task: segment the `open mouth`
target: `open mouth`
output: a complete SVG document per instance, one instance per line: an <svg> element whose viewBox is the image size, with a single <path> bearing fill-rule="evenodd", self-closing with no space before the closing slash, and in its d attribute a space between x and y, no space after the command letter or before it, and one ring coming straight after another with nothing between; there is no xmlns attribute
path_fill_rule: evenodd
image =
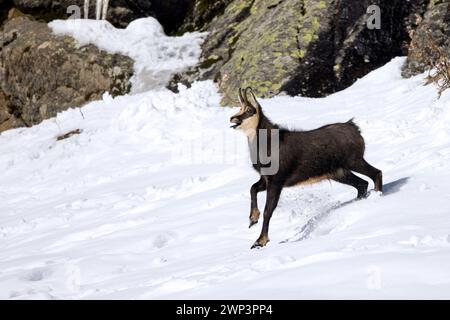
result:
<svg viewBox="0 0 450 320"><path fill-rule="evenodd" d="M235 124L229 127L235 129L242 123L238 123L236 124Z"/></svg>

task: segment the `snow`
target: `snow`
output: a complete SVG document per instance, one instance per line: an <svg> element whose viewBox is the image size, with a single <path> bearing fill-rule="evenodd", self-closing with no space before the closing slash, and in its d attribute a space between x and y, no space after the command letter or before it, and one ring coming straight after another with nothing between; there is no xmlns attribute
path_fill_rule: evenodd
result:
<svg viewBox="0 0 450 320"><path fill-rule="evenodd" d="M322 99L279 97L260 101L266 114L273 120L293 128L311 129L326 124L356 118L367 144L366 159L384 172L385 192L381 196L372 192L368 199L354 202L357 190L331 181L310 186L285 189L271 222L270 243L262 250L249 250L260 233L261 223L248 230L249 188L259 178L251 168L244 135L229 128L229 117L236 110L219 107L220 95L212 81L198 82L188 89L181 86L179 95L159 87L136 94L113 98L106 93L102 99L82 107L83 118L79 110L71 109L37 126L8 131L0 134L0 263L0 299L239 299L366 298L450 298L450 292L450 129L450 93L446 91L438 101L435 86L423 86L423 75L408 79L401 79L400 69L405 58L396 58L385 66L371 73L346 90ZM60 141L55 138L74 129L83 129L82 133ZM259 195L259 208L264 207L264 193ZM110 30L105 33L105 39L118 31ZM136 53L141 44L136 42Z"/></svg>
<svg viewBox="0 0 450 320"><path fill-rule="evenodd" d="M170 79L171 75L197 63L201 53L201 45L207 33L195 32L186 34L180 37L169 37L165 35L162 27L156 19L149 17L136 20L130 23L126 29L117 29L107 21L103 20L74 19L68 20L54 20L48 24L55 35L68 35L76 38L80 45L94 44L103 50L113 53L119 53L131 57L135 62L135 74L132 80L132 93L140 93L152 89L164 87Z"/></svg>

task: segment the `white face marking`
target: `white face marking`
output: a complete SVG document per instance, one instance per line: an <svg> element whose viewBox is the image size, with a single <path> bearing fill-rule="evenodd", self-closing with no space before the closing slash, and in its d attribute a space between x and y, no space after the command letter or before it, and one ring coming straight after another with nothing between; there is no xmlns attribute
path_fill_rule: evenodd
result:
<svg viewBox="0 0 450 320"><path fill-rule="evenodd" d="M259 112L258 108L254 108L256 109L256 113L250 117L243 120L241 124L235 129L238 129L244 131L244 132L250 140L254 139L256 135L256 132L259 120ZM246 107L245 105L241 103L241 108L239 112L232 117L237 117L245 113Z"/></svg>
<svg viewBox="0 0 450 320"><path fill-rule="evenodd" d="M259 115L255 114L254 115L244 120L240 126L236 129L243 130L244 132L251 141L255 138L258 124L258 116Z"/></svg>

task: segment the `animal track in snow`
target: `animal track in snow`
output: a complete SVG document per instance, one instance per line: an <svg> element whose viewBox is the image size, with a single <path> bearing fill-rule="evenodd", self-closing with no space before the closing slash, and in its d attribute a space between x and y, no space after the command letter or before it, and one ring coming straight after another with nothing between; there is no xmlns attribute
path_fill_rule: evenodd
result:
<svg viewBox="0 0 450 320"><path fill-rule="evenodd" d="M168 233L162 233L157 235L153 240L153 246L156 248L160 249L168 245L171 241L175 239L176 237L175 233L171 232L166 232Z"/></svg>
<svg viewBox="0 0 450 320"><path fill-rule="evenodd" d="M35 268L25 274L23 278L24 280L29 281L35 282L40 281L48 277L52 274L52 270L49 268Z"/></svg>
<svg viewBox="0 0 450 320"><path fill-rule="evenodd" d="M440 236L442 237L434 237L430 235L423 236L419 236L413 235L408 240L404 241L400 241L398 242L399 244L408 246L413 247L427 247L431 248L436 247L436 248L441 247L450 247L450 235Z"/></svg>

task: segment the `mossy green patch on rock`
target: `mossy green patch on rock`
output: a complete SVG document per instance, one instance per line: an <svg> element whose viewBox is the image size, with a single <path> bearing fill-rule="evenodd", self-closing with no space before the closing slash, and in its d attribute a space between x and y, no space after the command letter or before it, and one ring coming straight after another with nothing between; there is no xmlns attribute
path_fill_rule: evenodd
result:
<svg viewBox="0 0 450 320"><path fill-rule="evenodd" d="M222 60L222 57L212 54L214 55L211 55L203 61L201 63L199 66L201 69L207 69L209 68L216 63L221 60Z"/></svg>
<svg viewBox="0 0 450 320"><path fill-rule="evenodd" d="M317 6L319 9L323 9L327 7L327 2L325 1L319 1L317 5Z"/></svg>
<svg viewBox="0 0 450 320"><path fill-rule="evenodd" d="M241 34L238 42L234 43L234 54L221 68L221 74L226 77L226 81L220 82L221 89L229 95L234 94L239 87L252 86L257 94L264 97L272 96L279 93L279 89L288 76L288 72L297 66L299 57L304 55L307 49L299 50L297 44L297 18L301 13L301 6L292 6L293 1L282 2L277 6L269 10L265 1L254 1L251 8L249 17L238 26Z"/></svg>
<svg viewBox="0 0 450 320"><path fill-rule="evenodd" d="M298 59L301 59L305 57L306 53L306 51L301 49L297 49L295 50L291 53L291 57Z"/></svg>
<svg viewBox="0 0 450 320"><path fill-rule="evenodd" d="M235 97L238 88L251 85L260 97L271 97L282 92L293 95L300 94L312 97L320 97L346 87L375 67L379 67L395 56L401 55L409 17L416 13L420 14L424 3L431 0L411 0L404 4L396 1L378 1L382 6L384 27L379 31L368 30L363 23L367 8L374 1L370 0L270 0L230 0L223 14L215 17L208 29L209 34L203 46L202 62L198 68L177 76L184 83L189 83L195 80L214 79L224 95L224 105L230 97ZM220 56L221 60L208 60L211 55ZM211 65L204 71L204 61L211 61Z"/></svg>

